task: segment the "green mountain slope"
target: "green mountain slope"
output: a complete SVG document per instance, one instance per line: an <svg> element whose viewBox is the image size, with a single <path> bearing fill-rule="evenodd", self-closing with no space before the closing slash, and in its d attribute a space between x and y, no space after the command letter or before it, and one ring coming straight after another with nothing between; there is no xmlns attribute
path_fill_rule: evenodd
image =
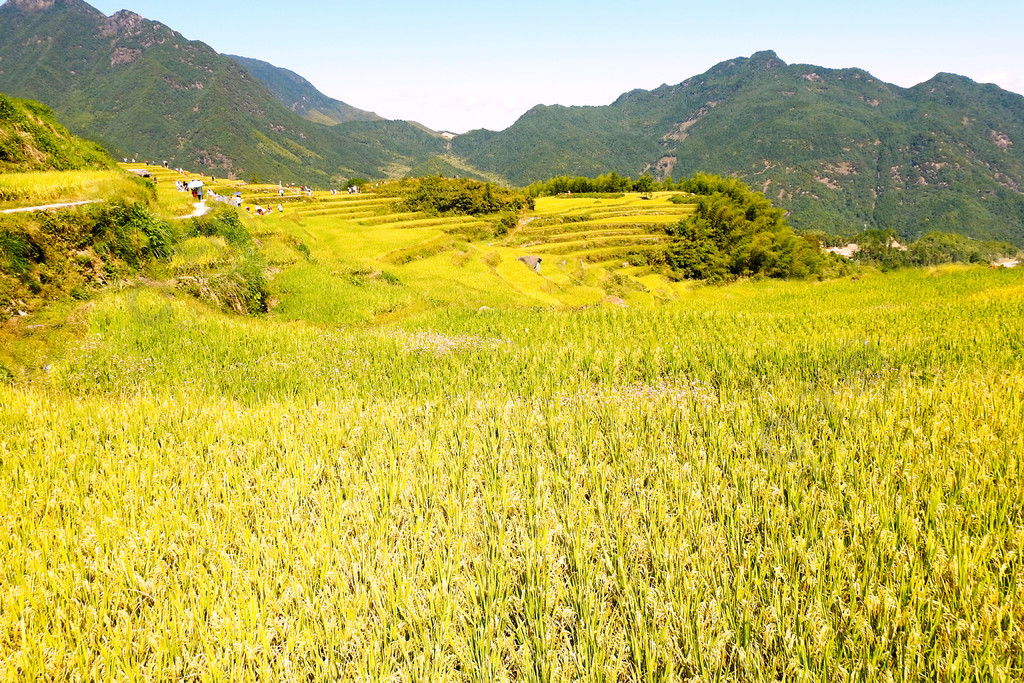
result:
<svg viewBox="0 0 1024 683"><path fill-rule="evenodd" d="M75 170L91 168L113 168L113 160L96 144L77 138L58 122L50 109L44 105L33 101L10 98L0 93L0 172L16 172L46 170Z"/></svg>
<svg viewBox="0 0 1024 683"><path fill-rule="evenodd" d="M869 228L895 229L909 239L935 229L1024 244L1024 97L945 73L909 90L881 82L863 70L786 64L770 51L722 63L677 85L626 93L611 105L600 107L535 107L503 132L475 131L454 139L452 150L482 170L502 174L513 183L523 184L559 174L588 175L612 171L625 175L686 176L701 171L739 177L793 212L790 221L799 228L846 232Z"/></svg>
<svg viewBox="0 0 1024 683"><path fill-rule="evenodd" d="M325 95L318 90L307 80L294 72L260 60L233 55L225 55L236 62L264 84L279 102L291 110L312 121L329 125L354 121L379 121L384 119L375 113L362 110Z"/></svg>
<svg viewBox="0 0 1024 683"><path fill-rule="evenodd" d="M504 132L477 130L450 140L411 122L381 120L322 95L297 74L254 60L237 61L126 10L108 18L81 0L9 0L0 7L0 91L46 102L75 133L100 142L117 155L159 160L226 175L322 184L359 176L372 178L429 172L501 180L520 185L562 174L594 176L612 171L629 176L681 177L703 172L739 177L791 212L794 227L846 234L869 228L895 230L907 240L935 230L1024 244L1024 97L945 73L909 90L885 83L861 70L786 64L771 51L731 60L676 85L633 91L604 107L537 106Z"/></svg>
<svg viewBox="0 0 1024 683"><path fill-rule="evenodd" d="M202 43L187 40L169 28L124 10L108 18L81 0L8 0L0 9L0 90L17 96L37 99L51 106L75 133L101 142L117 155L158 160L229 175L321 184L356 175L375 177L397 174L444 150L444 139L406 122L353 122L330 127L310 122L278 102L265 85L236 63ZM376 124L373 135L368 134L364 123Z"/></svg>

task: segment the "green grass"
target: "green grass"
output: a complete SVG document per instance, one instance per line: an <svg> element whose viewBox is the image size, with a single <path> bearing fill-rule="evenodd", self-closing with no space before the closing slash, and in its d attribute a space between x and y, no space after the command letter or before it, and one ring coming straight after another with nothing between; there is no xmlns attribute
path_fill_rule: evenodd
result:
<svg viewBox="0 0 1024 683"><path fill-rule="evenodd" d="M673 282L642 268L544 261L540 277L515 259L530 250L500 241L454 242L444 250L397 263L387 255L448 238L444 226L365 225L342 216L302 216L291 209L246 221L276 268L270 285L278 304L263 317L231 316L169 288L138 284L39 320L38 335L5 338L13 382L0 381L0 671L4 679L382 680L1012 680L1024 677L1024 484L1024 271L950 267L819 282L747 281L719 287ZM224 244L210 236L179 243L173 267L218 263ZM619 292L627 308L605 301Z"/></svg>

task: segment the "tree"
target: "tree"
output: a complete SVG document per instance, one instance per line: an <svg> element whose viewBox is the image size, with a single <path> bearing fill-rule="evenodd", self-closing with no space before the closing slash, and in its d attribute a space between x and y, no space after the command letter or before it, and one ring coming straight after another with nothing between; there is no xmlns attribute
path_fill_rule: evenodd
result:
<svg viewBox="0 0 1024 683"><path fill-rule="evenodd" d="M715 280L738 276L765 275L772 277L801 277L822 272L825 263L817 241L805 239L795 233L786 222L783 210L773 206L766 196L751 189L736 179L700 174L680 182L680 189L698 195L693 215L666 231L676 239L668 248L667 263L683 277Z"/></svg>
<svg viewBox="0 0 1024 683"><path fill-rule="evenodd" d="M654 192L657 188L657 184L653 177L649 174L644 174L633 183L632 191L647 194Z"/></svg>

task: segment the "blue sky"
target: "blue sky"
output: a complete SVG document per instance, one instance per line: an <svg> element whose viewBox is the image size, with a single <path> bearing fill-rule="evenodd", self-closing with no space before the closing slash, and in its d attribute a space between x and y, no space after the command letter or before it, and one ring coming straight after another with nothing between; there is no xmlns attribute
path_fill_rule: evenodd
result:
<svg viewBox="0 0 1024 683"><path fill-rule="evenodd" d="M866 0L856 3L786 2L690 2L633 4L601 0L560 2L528 0L515 3L386 1L341 3L306 0L282 2L225 0L197 5L163 0L86 0L108 15L123 8L162 22L191 39L204 41L216 50L261 59L300 73L326 94L386 117L418 121L432 128L460 132L481 127L503 130L535 104L606 105L628 90L681 82L724 60L771 48L787 63L808 63L830 68L861 67L887 82L908 87L941 72L953 72L1024 94L1024 4L1018 0L978 0L974 3Z"/></svg>

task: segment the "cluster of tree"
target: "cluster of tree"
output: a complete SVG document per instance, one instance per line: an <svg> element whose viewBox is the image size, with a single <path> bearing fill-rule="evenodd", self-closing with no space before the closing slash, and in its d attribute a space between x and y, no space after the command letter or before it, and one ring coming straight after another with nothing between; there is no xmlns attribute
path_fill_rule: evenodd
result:
<svg viewBox="0 0 1024 683"><path fill-rule="evenodd" d="M432 176L418 179L408 178L385 187L403 197L403 207L411 211L420 211L437 215L485 215L507 213L517 214L524 208L533 208L533 199L524 192L470 179L450 178Z"/></svg>
<svg viewBox="0 0 1024 683"><path fill-rule="evenodd" d="M821 275L829 268L830 259L821 249L816 239L798 234L786 223L784 211L773 206L768 198L736 179L704 174L698 174L679 183L678 189L696 196L689 199L697 204L692 215L665 230L674 238L665 251L666 262L675 273L685 278L719 281L737 277L759 275L782 278Z"/></svg>
<svg viewBox="0 0 1024 683"><path fill-rule="evenodd" d="M594 178L562 176L555 177L548 180L534 183L524 189L530 197L553 196L564 194L592 194L666 191L679 190L679 186L670 177L658 182L649 174L643 174L636 180L611 172Z"/></svg>
<svg viewBox="0 0 1024 683"><path fill-rule="evenodd" d="M553 196L564 194L618 194L629 192L681 191L699 195L717 192L728 195L737 201L748 201L752 191L741 180L702 173L676 181L670 176L658 181L650 173L645 173L635 180L627 176L621 176L613 171L595 178L560 176L526 186L525 191L530 197ZM677 201L689 201L681 196Z"/></svg>
<svg viewBox="0 0 1024 683"><path fill-rule="evenodd" d="M917 266L930 266L951 263L986 263L1017 254L1020 250L1015 246L1006 242L977 240L958 234L935 231L927 233L919 239L905 246L900 246L895 230L866 230L850 240L861 246L855 257L858 262L877 266L884 270Z"/></svg>

